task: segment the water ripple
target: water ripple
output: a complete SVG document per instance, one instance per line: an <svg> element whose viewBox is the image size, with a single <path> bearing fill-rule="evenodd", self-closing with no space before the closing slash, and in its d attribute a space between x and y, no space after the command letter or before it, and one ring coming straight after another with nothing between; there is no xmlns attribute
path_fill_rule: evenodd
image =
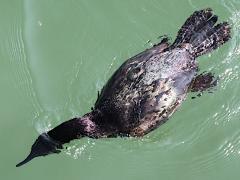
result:
<svg viewBox="0 0 240 180"><path fill-rule="evenodd" d="M31 73L28 62L24 40L24 35L22 27L18 23L14 23L9 34L8 39L5 44L7 48L5 49L7 50L10 57L10 65L12 69L12 74L14 75L15 81L15 88L22 91L24 95L24 93L25 93L35 110L35 116L37 116L42 110L42 108L38 100L34 87Z"/></svg>

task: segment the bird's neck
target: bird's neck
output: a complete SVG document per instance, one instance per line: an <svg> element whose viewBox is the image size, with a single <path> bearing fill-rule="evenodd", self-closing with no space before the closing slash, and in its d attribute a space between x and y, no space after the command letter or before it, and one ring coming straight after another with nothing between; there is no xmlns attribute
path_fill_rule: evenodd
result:
<svg viewBox="0 0 240 180"><path fill-rule="evenodd" d="M50 136L49 137L58 142L61 144L64 144L69 142L72 140L80 138L85 136L92 137L94 137L93 138L98 136L98 132L96 124L93 121L93 117L91 113L89 113L80 118L74 118L63 123L54 128L48 132L46 133Z"/></svg>
<svg viewBox="0 0 240 180"><path fill-rule="evenodd" d="M96 125L93 121L94 117L92 112L85 115L81 118L74 118L65 122L61 124L49 131L45 133L42 133L36 140L32 146L30 154L22 161L16 165L18 167L30 161L34 158L39 156L43 156L54 153L59 153L62 151L58 150L63 148L63 144L70 142L72 140L80 138L86 136L90 137L95 138L99 137L99 131Z"/></svg>

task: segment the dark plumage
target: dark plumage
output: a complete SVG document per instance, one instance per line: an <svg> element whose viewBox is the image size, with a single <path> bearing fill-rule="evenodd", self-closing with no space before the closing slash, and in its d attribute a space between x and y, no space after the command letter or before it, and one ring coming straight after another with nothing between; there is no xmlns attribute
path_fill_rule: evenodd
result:
<svg viewBox="0 0 240 180"><path fill-rule="evenodd" d="M227 22L225 22L215 25L217 21L217 16L212 14L212 9L204 9L193 13L186 21L180 30L174 43L170 45L165 37L160 43L125 61L117 71L112 76L102 90L91 112L86 114L82 117L72 119L61 124L48 132L41 134L35 142L29 155L25 160L16 166L20 166L38 156L43 156L52 153L59 153L64 143L67 143L74 139L85 137L97 138L123 136L142 136L157 128L160 125L167 121L168 119L179 107L189 91L202 91L207 89L216 85L216 81L211 73L197 75L198 69L198 65L196 59L199 56L215 49L230 39L230 28Z"/></svg>

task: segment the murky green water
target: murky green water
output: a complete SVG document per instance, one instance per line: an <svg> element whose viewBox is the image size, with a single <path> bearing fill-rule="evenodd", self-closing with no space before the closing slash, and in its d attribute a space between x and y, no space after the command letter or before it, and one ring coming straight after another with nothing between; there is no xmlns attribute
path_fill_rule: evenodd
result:
<svg viewBox="0 0 240 180"><path fill-rule="evenodd" d="M45 179L71 180L75 179L94 180L98 179L135 180L179 179L186 180L239 179L240 155L240 85L239 81L240 75L239 65L240 61L240 0L203 0L199 1L191 0L180 1L176 0L167 1L159 0L57 0L0 0L0 81L1 85L0 102L0 140L1 144L0 163L0 179L8 180ZM149 47L158 40L159 35L167 34L174 38L178 29L193 11L207 7L212 7L222 20L228 20L233 26L232 40L209 56L200 57L199 61L201 70L206 71L211 70L220 76L221 81L216 91L212 94L204 94L201 98L191 99L191 94L181 107L166 124L142 139L103 139L99 140L85 139L73 141L65 151L59 155L53 155L43 158L39 158L20 168L14 166L27 155L33 142L38 134L53 127L58 124L75 116L79 116L89 111L96 99L97 93L106 81L124 60Z"/></svg>

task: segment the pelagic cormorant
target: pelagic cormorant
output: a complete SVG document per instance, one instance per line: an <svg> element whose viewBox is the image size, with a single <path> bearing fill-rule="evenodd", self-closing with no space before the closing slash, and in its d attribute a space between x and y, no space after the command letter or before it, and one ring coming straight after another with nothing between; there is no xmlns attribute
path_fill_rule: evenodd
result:
<svg viewBox="0 0 240 180"><path fill-rule="evenodd" d="M22 165L34 158L40 156L44 156L53 153L59 153L65 143L67 143L74 139L78 139L83 137L98 138L104 138L120 136L126 136L141 137L165 123L181 104L189 91L203 91L216 85L216 79L211 72L202 74L198 74L198 64L196 60L197 57L212 51L230 39L230 27L227 22L223 22L216 25L218 17L212 13L212 9L208 8L199 11L195 11L186 21L179 31L176 39L171 45L166 37L159 43L124 62L116 72L111 77L100 93L94 106L90 112L81 117L74 118L59 125L51 130L40 135L32 146L31 151L25 160L16 165L17 167Z"/></svg>

